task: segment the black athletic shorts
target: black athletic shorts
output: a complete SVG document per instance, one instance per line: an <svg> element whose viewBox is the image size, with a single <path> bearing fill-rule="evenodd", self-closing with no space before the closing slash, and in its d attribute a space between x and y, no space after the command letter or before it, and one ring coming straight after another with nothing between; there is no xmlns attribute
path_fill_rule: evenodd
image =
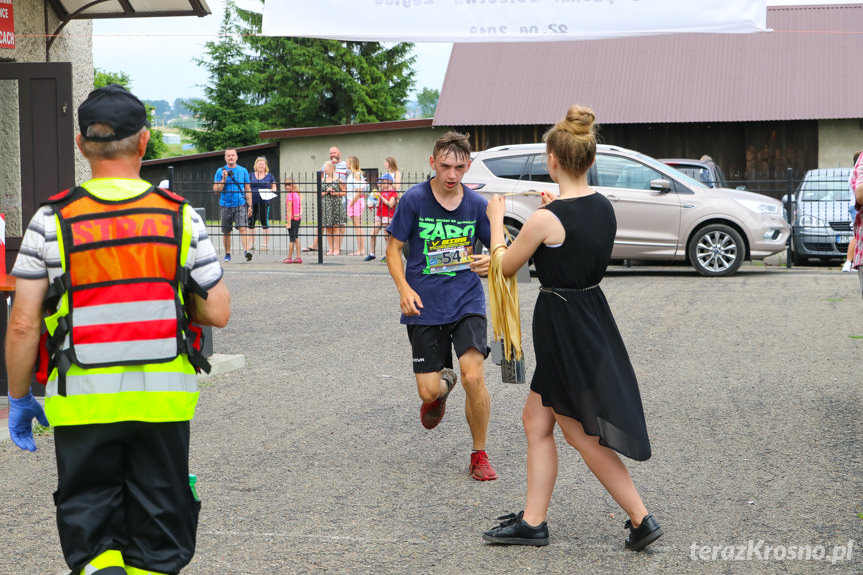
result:
<svg viewBox="0 0 863 575"><path fill-rule="evenodd" d="M166 573L177 573L190 562L194 554L200 502L195 500L190 490L188 474L189 421L159 423L127 422L55 427L55 442L58 471L58 489L54 494L60 543L67 563L75 574L91 559L110 549L121 550L126 565Z"/></svg>
<svg viewBox="0 0 863 575"><path fill-rule="evenodd" d="M408 325L407 329L412 348L413 366L414 373L428 373L440 371L445 367L453 369L452 348L456 351L456 356L460 357L471 348L475 348L487 358L490 351L487 345L487 321L484 315L469 314L452 323L440 325Z"/></svg>

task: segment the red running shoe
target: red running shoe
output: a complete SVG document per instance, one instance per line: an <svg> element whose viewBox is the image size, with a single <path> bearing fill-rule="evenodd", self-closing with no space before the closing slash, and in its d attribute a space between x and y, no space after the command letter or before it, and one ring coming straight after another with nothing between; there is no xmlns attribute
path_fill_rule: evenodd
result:
<svg viewBox="0 0 863 575"><path fill-rule="evenodd" d="M472 478L478 481L496 480L498 477L495 471L489 462L487 454L485 450L471 452L470 461L470 473Z"/></svg>
<svg viewBox="0 0 863 575"><path fill-rule="evenodd" d="M441 379L445 381L447 386L447 391L443 396L432 402L422 404L420 412L421 420L422 425L427 429L432 429L436 427L442 419L445 412L445 406L448 396L456 384L458 377L454 371L445 367L441 373Z"/></svg>

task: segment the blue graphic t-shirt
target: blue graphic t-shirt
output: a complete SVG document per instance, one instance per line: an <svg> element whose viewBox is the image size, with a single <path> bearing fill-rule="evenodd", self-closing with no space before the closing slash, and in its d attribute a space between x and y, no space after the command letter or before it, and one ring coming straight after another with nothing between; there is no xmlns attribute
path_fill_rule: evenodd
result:
<svg viewBox="0 0 863 575"><path fill-rule="evenodd" d="M464 196L459 206L450 212L441 206L434 196L430 183L426 181L411 188L402 196L388 230L396 239L409 243L410 251L406 266L406 279L422 300L423 306L420 316L401 316L401 324L439 325L453 322L469 314L486 315L484 292L479 276L468 268L476 237L488 246L490 238L490 227L486 212L486 200L472 190L463 187Z"/></svg>
<svg viewBox="0 0 863 575"><path fill-rule="evenodd" d="M222 183L222 170L228 170L229 172L225 185L220 195L219 206L232 207L245 205L246 201L245 192L245 184L250 184L250 179L248 171L240 165L229 169L227 165L218 169L214 176L214 183Z"/></svg>

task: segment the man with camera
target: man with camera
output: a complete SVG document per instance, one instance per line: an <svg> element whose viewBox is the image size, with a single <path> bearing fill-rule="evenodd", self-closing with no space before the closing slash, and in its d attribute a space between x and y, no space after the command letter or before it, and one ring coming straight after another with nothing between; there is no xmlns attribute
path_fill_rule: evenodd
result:
<svg viewBox="0 0 863 575"><path fill-rule="evenodd" d="M220 195L220 217L225 253L224 262L231 262L231 232L234 226L238 229L245 256L246 262L252 260L251 245L252 239L247 232L248 220L252 212L252 198L249 172L237 164L238 156L236 149L226 149L224 154L226 165L218 169L215 174L213 190Z"/></svg>

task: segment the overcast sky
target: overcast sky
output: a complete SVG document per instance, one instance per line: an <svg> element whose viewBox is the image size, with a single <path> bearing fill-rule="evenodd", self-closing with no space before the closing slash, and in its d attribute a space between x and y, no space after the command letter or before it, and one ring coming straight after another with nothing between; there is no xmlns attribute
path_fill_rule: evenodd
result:
<svg viewBox="0 0 863 575"><path fill-rule="evenodd" d="M133 91L144 100L167 100L170 104L177 98L202 97L201 86L207 83L206 71L191 58L204 55L204 42L216 40L224 4L224 0L206 0L213 14L203 18L189 17L94 20L93 52L95 66L106 71L127 73L131 78ZM426 87L440 89L444 79L452 44L416 43L416 90ZM768 0L766 5L859 4L863 2L850 2L815 0ZM244 2L237 2L242 7Z"/></svg>

